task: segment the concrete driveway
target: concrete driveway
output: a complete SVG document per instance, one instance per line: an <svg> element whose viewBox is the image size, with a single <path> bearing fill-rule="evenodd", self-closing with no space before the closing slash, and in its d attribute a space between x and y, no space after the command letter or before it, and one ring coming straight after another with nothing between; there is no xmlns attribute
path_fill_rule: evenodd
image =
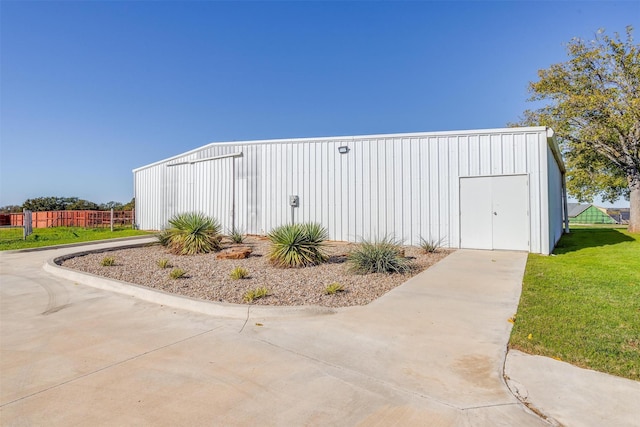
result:
<svg viewBox="0 0 640 427"><path fill-rule="evenodd" d="M334 314L278 318L278 313L235 319L193 313L97 289L47 274L41 267L47 259L80 249L67 248L43 251L0 254L1 284L1 354L0 425L328 425L537 426L549 424L530 412L509 392L502 375L510 326L507 319L516 312L526 253L461 250L367 306L343 309ZM94 249L111 244L92 245Z"/></svg>

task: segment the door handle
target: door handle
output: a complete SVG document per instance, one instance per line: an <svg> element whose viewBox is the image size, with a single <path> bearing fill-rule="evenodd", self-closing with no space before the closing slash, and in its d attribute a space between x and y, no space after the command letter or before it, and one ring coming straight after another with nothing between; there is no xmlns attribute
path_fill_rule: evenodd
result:
<svg viewBox="0 0 640 427"><path fill-rule="evenodd" d="M496 213L494 210L493 215L497 216L497 211Z"/></svg>

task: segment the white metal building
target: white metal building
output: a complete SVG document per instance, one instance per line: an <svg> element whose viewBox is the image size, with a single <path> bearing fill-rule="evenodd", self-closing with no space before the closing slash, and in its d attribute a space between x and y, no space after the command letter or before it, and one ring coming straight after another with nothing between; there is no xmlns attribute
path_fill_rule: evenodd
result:
<svg viewBox="0 0 640 427"><path fill-rule="evenodd" d="M215 143L133 170L137 226L142 229L157 230L166 227L169 218L178 213L200 211L218 219L226 231L233 227L251 234L266 234L274 227L290 222L318 222L327 228L331 239L352 241L391 235L407 244L417 244L420 237L444 240L446 247L461 248L522 250L545 254L551 253L568 222L566 214L565 168L552 130L544 127L531 127L465 131L253 141L226 143Z"/></svg>

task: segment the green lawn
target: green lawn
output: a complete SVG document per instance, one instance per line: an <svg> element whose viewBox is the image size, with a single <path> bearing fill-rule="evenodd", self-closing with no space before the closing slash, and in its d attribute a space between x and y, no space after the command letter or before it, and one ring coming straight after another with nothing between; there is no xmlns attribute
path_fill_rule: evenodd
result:
<svg viewBox="0 0 640 427"><path fill-rule="evenodd" d="M56 245L117 238L149 234L149 232L139 230L135 230L130 227L116 227L112 233L109 228L100 228L88 229L76 227L53 227L51 228L42 228L34 229L32 234L23 241L23 232L22 228L4 228L0 229L0 250L12 250Z"/></svg>
<svg viewBox="0 0 640 427"><path fill-rule="evenodd" d="M524 280L522 294L509 346L528 353L556 358L580 366L640 381L640 234L629 234L625 229L580 227L574 229L562 238L552 256L529 255Z"/></svg>

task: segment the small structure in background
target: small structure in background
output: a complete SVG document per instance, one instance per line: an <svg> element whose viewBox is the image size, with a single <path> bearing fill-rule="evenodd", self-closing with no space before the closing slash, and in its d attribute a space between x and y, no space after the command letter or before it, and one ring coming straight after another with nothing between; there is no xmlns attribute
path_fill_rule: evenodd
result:
<svg viewBox="0 0 640 427"><path fill-rule="evenodd" d="M610 208L606 210L607 214L612 218L619 224L629 224L630 216L630 208Z"/></svg>
<svg viewBox="0 0 640 427"><path fill-rule="evenodd" d="M607 209L596 206L592 204L568 203L568 215L570 224L619 224L621 223L608 214ZM627 215L627 223L628 221L628 213Z"/></svg>

